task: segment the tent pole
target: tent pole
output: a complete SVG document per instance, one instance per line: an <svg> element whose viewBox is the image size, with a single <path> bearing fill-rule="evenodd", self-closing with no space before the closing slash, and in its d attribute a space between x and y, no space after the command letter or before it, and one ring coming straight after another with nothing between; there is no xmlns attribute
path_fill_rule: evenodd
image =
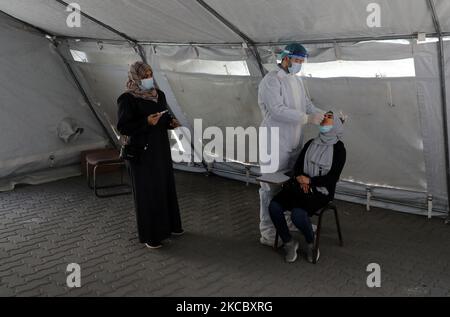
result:
<svg viewBox="0 0 450 317"><path fill-rule="evenodd" d="M450 169L449 146L448 124L447 101L446 87L445 68L445 57L443 37L442 31L440 23L435 6L434 0L426 0L430 8L434 25L439 38L438 47L439 70L440 74L440 82L441 90L442 106L444 137L445 160L446 168L447 195L448 207L448 213L446 223L450 223Z"/></svg>
<svg viewBox="0 0 450 317"><path fill-rule="evenodd" d="M389 35L374 37L364 37L342 38L330 39L308 40L295 40L305 44L315 44L340 43L348 43L368 41L396 40L407 39L417 39L418 33L413 34L395 35ZM242 47L242 42L224 42L220 43L216 42L207 43L201 42L166 42L144 41L137 41L136 43L140 45L150 45L173 46L229 46L237 46ZM91 42L98 42L98 41L115 44L123 44L129 42L125 40L101 39L84 37L62 36L56 36L57 39L66 40L77 40ZM292 42L281 41L279 42L255 42L254 46L269 46L286 45ZM427 38L439 37L438 33L426 33ZM442 37L450 36L450 32L442 32Z"/></svg>
<svg viewBox="0 0 450 317"><path fill-rule="evenodd" d="M251 46L251 50L257 62L260 71L262 76L264 77L266 73L257 47L255 42L249 37L221 15L214 9L210 6L203 0L196 0L196 2L208 12L230 29L232 31L240 37L250 46Z"/></svg>
<svg viewBox="0 0 450 317"><path fill-rule="evenodd" d="M142 46L139 44L137 40L118 30L106 24L81 10L80 9L80 14L84 17L88 19L98 25L123 38L127 41L131 43L135 47L137 52L140 56L143 62L147 63L145 54L144 54ZM62 0L54 0L58 3L67 8L70 4Z"/></svg>
<svg viewBox="0 0 450 317"><path fill-rule="evenodd" d="M417 39L418 33L414 33L412 34L406 34L388 35L374 36L360 37L338 38L321 39L313 40L298 40L303 44L316 44L339 43L352 43L368 41L379 41L392 40L413 39ZM287 42L289 41L282 41L278 42L259 42L255 44L258 46L270 46L285 45L290 43L293 41ZM426 37L438 37L438 33L426 33Z"/></svg>
<svg viewBox="0 0 450 317"><path fill-rule="evenodd" d="M29 23L19 19L1 10L0 11L1 13L15 21L24 25L41 33L45 35L51 36L54 37L55 35L48 31L38 27Z"/></svg>
<svg viewBox="0 0 450 317"><path fill-rule="evenodd" d="M138 44L137 43L136 48L141 59L144 63L148 64L147 58L144 50L142 45Z"/></svg>
<svg viewBox="0 0 450 317"><path fill-rule="evenodd" d="M124 33L119 31L108 25L102 22L87 14L83 11L81 9L80 13L82 16L101 26L106 29L130 42L136 43L138 42ZM58 3L65 7L69 7L69 3L66 2L62 0L54 0Z"/></svg>

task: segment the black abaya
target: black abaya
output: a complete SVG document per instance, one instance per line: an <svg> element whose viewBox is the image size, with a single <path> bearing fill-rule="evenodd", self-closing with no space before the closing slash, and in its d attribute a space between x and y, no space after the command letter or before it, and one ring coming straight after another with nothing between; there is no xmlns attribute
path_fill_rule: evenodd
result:
<svg viewBox="0 0 450 317"><path fill-rule="evenodd" d="M129 144L143 149L148 143L148 148L140 157L138 161L131 161L127 164L132 183L137 220L138 233L140 242L156 245L170 236L171 232L182 232L182 228L174 178L170 146L167 130L171 129L170 125L172 117L167 113L162 116L157 125L151 127L147 121L149 115L167 110L167 105L164 93L158 90L159 97L157 102L135 97L129 93L122 94L118 100L118 121L117 128L120 133L129 137Z"/></svg>

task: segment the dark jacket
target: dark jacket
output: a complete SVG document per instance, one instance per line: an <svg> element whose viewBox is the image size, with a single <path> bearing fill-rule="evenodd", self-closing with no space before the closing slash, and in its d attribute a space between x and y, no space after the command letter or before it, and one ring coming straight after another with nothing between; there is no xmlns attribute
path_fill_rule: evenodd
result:
<svg viewBox="0 0 450 317"><path fill-rule="evenodd" d="M167 133L167 129L172 129L170 125L173 118L169 113L163 115L156 126L152 126L148 124L148 116L168 109L165 94L161 91L157 90L159 95L158 102L155 102L134 97L131 93L123 93L118 99L118 119L117 128L120 133L129 137L129 144L139 147L143 147L148 143L151 136L153 134Z"/></svg>
<svg viewBox="0 0 450 317"><path fill-rule="evenodd" d="M311 139L306 143L301 152L296 162L294 169L294 177L303 175L311 178L311 187L314 193L322 194L315 189L318 187L323 187L327 188L329 194L327 198L330 200L334 199L336 185L339 180L342 171L346 161L346 150L344 145L342 141L338 141L334 146L333 157L332 165L330 171L325 175L318 176L314 177L310 177L307 173L304 172L304 161L306 153L310 145L314 139Z"/></svg>
<svg viewBox="0 0 450 317"><path fill-rule="evenodd" d="M334 146L333 159L332 166L328 174L312 177L303 171L305 155L310 145L313 140L309 140L304 146L296 162L294 169L290 174L292 177L290 181L284 185L282 190L275 196L273 200L281 204L285 210L291 210L294 208L301 208L307 211L310 216L326 205L329 201L333 200L335 192L336 184L338 181L346 160L346 151L344 145L341 141L337 142ZM311 178L311 193L304 193L296 179L300 174ZM315 189L318 187L326 187L329 194L325 195Z"/></svg>

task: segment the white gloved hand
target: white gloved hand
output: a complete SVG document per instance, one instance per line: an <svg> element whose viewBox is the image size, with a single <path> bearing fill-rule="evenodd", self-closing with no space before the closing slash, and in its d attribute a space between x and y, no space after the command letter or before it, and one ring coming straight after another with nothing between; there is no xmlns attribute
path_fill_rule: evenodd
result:
<svg viewBox="0 0 450 317"><path fill-rule="evenodd" d="M320 113L322 112L318 113L314 113L309 115L306 115L306 123L308 123L318 125L323 121L324 117L324 113Z"/></svg>
<svg viewBox="0 0 450 317"><path fill-rule="evenodd" d="M342 109L341 111L340 109L338 116L341 120L342 123L345 123L348 119L348 115L343 113Z"/></svg>

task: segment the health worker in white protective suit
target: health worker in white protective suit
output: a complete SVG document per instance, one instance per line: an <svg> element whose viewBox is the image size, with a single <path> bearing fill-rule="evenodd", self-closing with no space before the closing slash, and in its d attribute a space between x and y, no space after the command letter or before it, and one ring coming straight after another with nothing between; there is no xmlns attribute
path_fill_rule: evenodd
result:
<svg viewBox="0 0 450 317"><path fill-rule="evenodd" d="M281 62L276 70L271 71L264 77L259 86L258 99L259 106L262 112L263 120L260 127L267 127L267 142L260 142L259 150L270 154L272 149L277 149L276 145L271 144L271 128L275 127L279 128L279 159L278 166L273 167L273 163L262 162L260 157L261 174L291 170L303 146L302 127L308 123L319 125L323 119L324 111L315 107L307 95L302 80L298 75L308 55L306 50L301 44L293 43L286 46L285 50L280 54ZM260 195L260 229L261 235L260 242L265 245L273 246L275 237L275 228L271 220L268 208L271 200L282 187L261 182Z"/></svg>

